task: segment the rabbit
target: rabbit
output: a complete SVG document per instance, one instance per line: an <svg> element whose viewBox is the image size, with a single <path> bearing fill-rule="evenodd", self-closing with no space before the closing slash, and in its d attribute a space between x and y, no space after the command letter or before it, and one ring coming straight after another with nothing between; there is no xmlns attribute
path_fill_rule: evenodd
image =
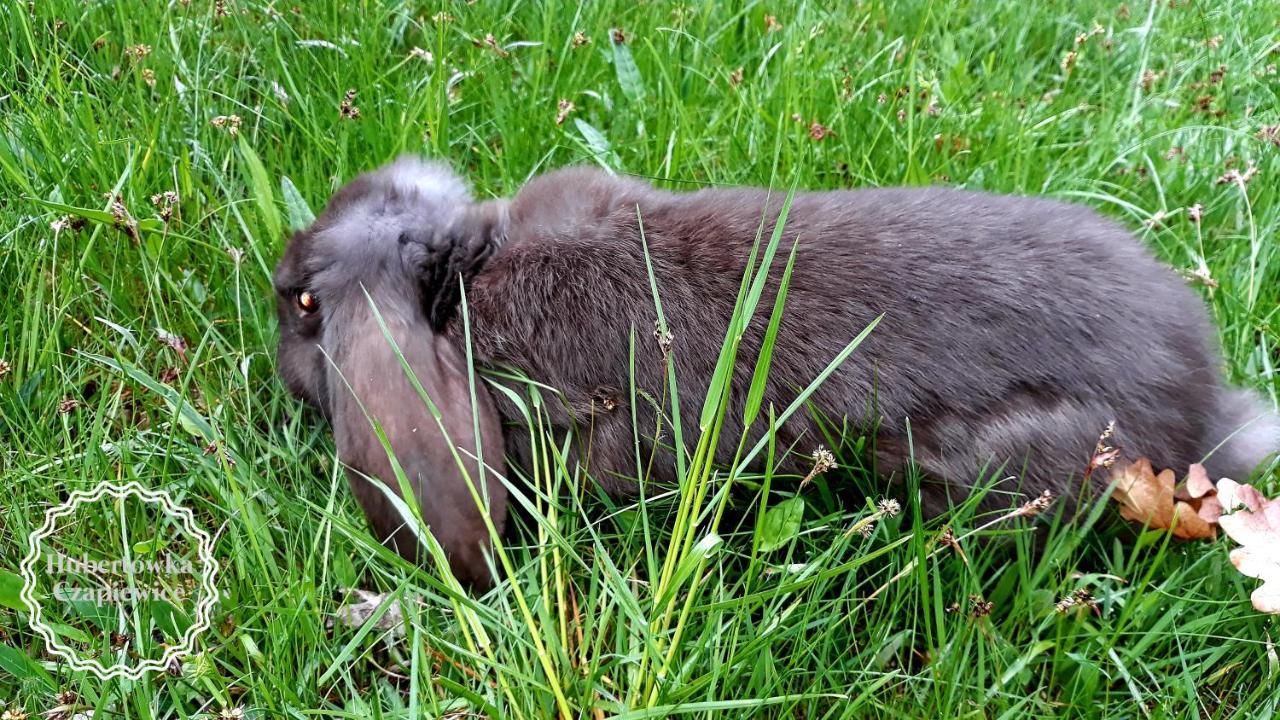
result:
<svg viewBox="0 0 1280 720"><path fill-rule="evenodd" d="M512 198L475 202L464 182L444 163L406 157L354 179L334 195L318 219L291 239L274 275L280 325L279 370L291 392L320 409L332 424L337 450L376 535L407 557L421 559L420 544L376 482L400 488L371 420L378 421L457 579L484 588L494 579L485 560L491 525L501 533L507 513L506 462L527 468L533 455L526 421L499 381L468 380L467 347L477 367L511 367L560 392L563 401L546 403L551 427L573 432L572 456L603 490L622 497L636 492L638 477L669 482L675 478L674 454L657 415L669 367L677 377L685 439L694 431L754 242L772 232L786 193L737 188L671 192L587 166L561 169L533 178ZM795 260L763 405L784 408L825 368L852 337L880 316L882 321L809 399L824 415L873 432L876 473L896 478L913 462L923 476L921 508L934 514L965 498L983 475L1008 476L980 500L982 509L1000 509L1042 492L1086 500L1105 487L1080 487L1099 434L1113 420L1125 455L1179 468L1204 459L1213 476L1245 476L1280 447L1280 420L1252 393L1226 385L1214 329L1202 300L1125 229L1087 208L1058 201L931 187L795 193L764 297L742 340L718 459L729 461L741 435L746 394L788 252L796 244ZM776 430L784 468L802 473L820 439L814 416L800 411ZM371 307L375 307L442 419L437 425L384 336ZM669 348L651 337L657 320L646 251L670 333ZM470 338L465 336L461 305L465 292Z"/></svg>

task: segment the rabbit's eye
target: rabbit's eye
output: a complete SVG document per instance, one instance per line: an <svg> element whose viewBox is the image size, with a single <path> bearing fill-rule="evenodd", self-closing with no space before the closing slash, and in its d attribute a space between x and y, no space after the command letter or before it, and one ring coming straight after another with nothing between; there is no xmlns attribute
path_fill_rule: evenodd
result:
<svg viewBox="0 0 1280 720"><path fill-rule="evenodd" d="M303 312L309 314L316 312L319 308L319 302L317 297L310 291L303 290L296 294L296 303L299 309Z"/></svg>

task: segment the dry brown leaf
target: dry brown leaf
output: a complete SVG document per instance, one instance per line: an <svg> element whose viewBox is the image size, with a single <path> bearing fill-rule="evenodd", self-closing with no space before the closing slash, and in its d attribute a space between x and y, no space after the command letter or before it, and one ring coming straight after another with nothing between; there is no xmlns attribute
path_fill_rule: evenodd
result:
<svg viewBox="0 0 1280 720"><path fill-rule="evenodd" d="M349 627L361 627L375 615L381 606L389 600L391 593L380 593L354 588L344 588L347 598L335 615L337 622ZM373 625L374 630L387 631L391 637L401 637L405 634L402 604L405 600L401 600L393 603ZM333 627L336 621L331 618L327 623L327 627Z"/></svg>
<svg viewBox="0 0 1280 720"><path fill-rule="evenodd" d="M1223 507L1216 487L1202 464L1194 464L1189 467L1188 479L1184 486L1176 489L1174 494L1175 500L1185 501L1195 507L1198 515L1210 525L1216 524L1223 511Z"/></svg>
<svg viewBox="0 0 1280 720"><path fill-rule="evenodd" d="M1244 575L1262 580L1263 584L1250 595L1254 608L1263 613L1280 614L1280 498L1268 499L1250 485L1243 485L1229 479L1221 479L1218 484L1218 494L1224 510L1240 509L1221 516L1218 521L1226 534L1241 546L1230 553L1231 562Z"/></svg>
<svg viewBox="0 0 1280 720"><path fill-rule="evenodd" d="M1176 474L1170 469L1156 475L1145 457L1125 466L1118 466L1111 472L1115 485L1113 496L1120 504L1121 515L1129 520L1143 523L1152 528L1169 529L1175 536L1187 539L1212 539L1215 535L1217 526L1221 526L1225 534L1241 546L1230 552L1231 563L1244 575L1261 580L1263 584L1250 595L1254 608L1263 613L1280 614L1280 498L1268 499L1254 487L1225 478L1215 484L1201 465L1191 465L1185 485L1176 488Z"/></svg>
<svg viewBox="0 0 1280 720"><path fill-rule="evenodd" d="M1205 504L1201 498L1175 499L1176 474L1167 469L1156 475L1148 459L1141 458L1130 464L1116 466L1111 473L1115 485L1113 496L1121 505L1120 512L1123 518L1157 529L1169 529L1174 536L1185 539L1211 539L1217 534L1212 520L1207 519L1197 512ZM1203 489L1201 483L1197 480L1196 491Z"/></svg>

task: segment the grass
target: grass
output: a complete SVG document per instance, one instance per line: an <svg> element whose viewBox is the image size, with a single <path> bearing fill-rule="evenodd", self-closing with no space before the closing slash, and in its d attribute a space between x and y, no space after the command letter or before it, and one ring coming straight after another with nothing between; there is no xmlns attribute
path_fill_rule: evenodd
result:
<svg viewBox="0 0 1280 720"><path fill-rule="evenodd" d="M798 495L796 478L736 476L732 493L698 452L699 428L682 428L691 457L680 489L658 489L641 504L610 504L569 470L539 422L544 393L526 399L545 460L521 483L525 519L505 544L514 579L484 597L468 597L432 570L410 568L370 542L321 420L292 400L274 375L274 318L268 278L289 227L351 176L409 150L451 160L483 196L510 194L535 173L574 162L595 162L678 189L713 183L819 188L938 183L1085 202L1123 223L1199 286L1217 321L1232 378L1278 399L1280 349L1280 142L1263 129L1280 124L1280 8L1268 3L923 1L838 3L448 3L82 2L51 0L0 7L5 39L0 75L0 288L0 354L10 369L0 381L0 696L10 713L48 711L68 689L99 718L214 718L237 707L255 718L580 717L1271 717L1279 708L1278 624L1248 605L1254 584L1229 566L1226 542L1186 544L1117 528L1108 506L1073 527L1042 519L1036 548L1024 517L994 523L965 506L929 523L913 512L911 484L888 486L858 469L859 437L831 438L840 464ZM217 533L222 599L196 656L172 673L103 682L47 655L14 591L14 574L45 508L108 477L169 491ZM409 596L404 638L369 625L326 627L348 586ZM1083 589L1099 607L1058 613L1054 603ZM88 519L70 537L92 547L110 528ZM963 556L936 544L943 525L962 537ZM875 502L897 498L907 511L891 518ZM1098 352L1144 352L1112 337ZM167 223L155 219L165 208L164 191L178 194Z"/></svg>

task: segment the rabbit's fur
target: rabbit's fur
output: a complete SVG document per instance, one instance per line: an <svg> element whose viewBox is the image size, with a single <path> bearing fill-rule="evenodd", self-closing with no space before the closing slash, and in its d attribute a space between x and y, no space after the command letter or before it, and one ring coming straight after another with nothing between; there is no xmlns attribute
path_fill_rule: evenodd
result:
<svg viewBox="0 0 1280 720"><path fill-rule="evenodd" d="M372 299L428 394L473 480L477 428L490 472L474 487L487 492L491 518L500 529L505 511L502 447L517 464L530 462L526 421L506 394L477 379L474 423L468 387L458 277L464 281L476 365L514 367L563 393L564 404L549 403L553 426L575 429L575 450L592 477L613 493L627 493L653 449L657 410L647 399L630 408L631 336L637 397L663 397L665 353L653 337L656 315L645 258L646 244L672 339L670 350L686 430L695 426L754 241L770 234L786 194L756 189L708 189L678 194L581 166L536 177L512 199L473 203L464 184L446 166L406 158L356 179L337 193L316 223L293 238L276 273L281 325L280 369L292 391L325 411L334 425L340 458L358 472L397 484L364 410L381 423L430 526L462 578L485 584L489 576L479 551L489 536L453 455L388 346L369 306ZM829 418L876 430L876 461L883 475L895 474L911 456L928 479L922 500L927 511L941 510L991 473L1010 477L983 500L986 507L1004 507L1045 490L1070 498L1089 497L1080 480L1100 432L1114 419L1125 454L1176 469L1205 458L1213 476L1244 476L1280 445L1280 423L1251 394L1225 386L1216 336L1202 301L1125 230L1089 209L1056 201L934 188L796 193L771 280L741 346L721 451L730 454L740 436L743 405L787 252L799 242L764 403L782 409L815 378L850 339L881 314L884 320L812 397L812 404ZM779 446L795 449L787 466L800 470L819 441L812 415L800 411L778 433ZM380 489L352 480L378 535L391 537L401 521ZM675 473L666 433L648 475L669 481ZM295 303L304 288L320 299L321 310L307 315ZM408 554L414 541L405 535L395 545Z"/></svg>

